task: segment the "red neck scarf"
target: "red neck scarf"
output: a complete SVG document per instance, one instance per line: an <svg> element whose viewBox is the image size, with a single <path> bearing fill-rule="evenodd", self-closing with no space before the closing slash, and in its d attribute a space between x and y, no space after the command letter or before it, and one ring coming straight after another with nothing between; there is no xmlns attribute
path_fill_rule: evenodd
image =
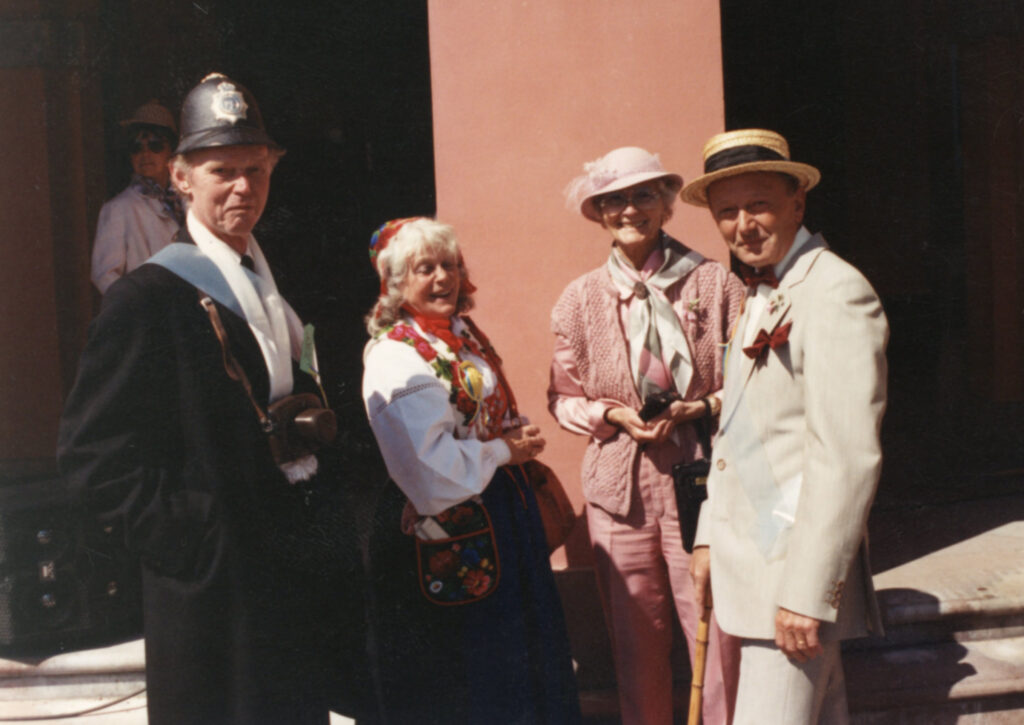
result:
<svg viewBox="0 0 1024 725"><path fill-rule="evenodd" d="M402 310L410 316L422 330L435 336L444 342L457 354L468 341L452 332L452 322L450 317L444 317L426 316L415 310L410 305L402 304Z"/></svg>

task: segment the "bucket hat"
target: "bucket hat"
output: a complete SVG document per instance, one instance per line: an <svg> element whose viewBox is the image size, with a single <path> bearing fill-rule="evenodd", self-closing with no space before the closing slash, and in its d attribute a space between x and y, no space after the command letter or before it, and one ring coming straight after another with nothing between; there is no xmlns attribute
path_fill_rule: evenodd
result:
<svg viewBox="0 0 1024 725"><path fill-rule="evenodd" d="M177 129L173 115L168 109L155 100L150 100L135 109L128 118L122 119L119 123L122 127L126 127L137 124L163 127L168 129L176 135Z"/></svg>

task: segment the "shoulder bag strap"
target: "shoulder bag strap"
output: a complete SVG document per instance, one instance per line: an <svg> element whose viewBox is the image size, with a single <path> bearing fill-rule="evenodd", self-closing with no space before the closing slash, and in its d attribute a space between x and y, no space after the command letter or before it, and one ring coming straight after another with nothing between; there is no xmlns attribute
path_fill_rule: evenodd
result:
<svg viewBox="0 0 1024 725"><path fill-rule="evenodd" d="M248 376L229 348L227 333L213 299L200 291L200 304L207 312L212 326L222 349L222 358L225 370L230 379L235 380L241 383L252 405L256 412L263 430L268 433L272 431L274 426L268 415L256 401Z"/></svg>

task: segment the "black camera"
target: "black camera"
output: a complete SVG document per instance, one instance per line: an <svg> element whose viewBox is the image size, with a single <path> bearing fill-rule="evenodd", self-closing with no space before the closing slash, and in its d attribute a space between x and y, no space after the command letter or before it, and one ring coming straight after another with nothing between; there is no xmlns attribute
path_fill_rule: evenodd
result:
<svg viewBox="0 0 1024 725"><path fill-rule="evenodd" d="M677 400L681 400L681 396L676 391L665 391L663 392L649 394L644 401L642 408L638 412L639 417L645 422L649 421L657 416L667 409L671 403Z"/></svg>

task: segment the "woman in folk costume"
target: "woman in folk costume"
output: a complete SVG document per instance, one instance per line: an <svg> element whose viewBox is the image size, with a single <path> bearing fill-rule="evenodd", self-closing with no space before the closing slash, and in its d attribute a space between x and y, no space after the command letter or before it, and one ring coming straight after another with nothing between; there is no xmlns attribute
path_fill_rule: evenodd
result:
<svg viewBox="0 0 1024 725"><path fill-rule="evenodd" d="M566 430L590 437L581 472L596 571L613 644L622 719L626 725L667 725L673 721L670 659L673 610L679 618L692 655L701 606L694 599L672 476L672 465L710 455L700 444L695 423L711 426L721 407L722 349L741 306L742 284L721 265L691 250L662 231L683 181L679 175L665 171L656 155L636 147L622 147L589 164L566 190L569 206L603 227L613 240L608 262L570 283L552 311L552 328L556 337L549 392L549 410ZM703 714L706 725L728 723L738 671L738 646L712 623L704 692ZM669 403L661 411L641 410L647 400Z"/></svg>
<svg viewBox="0 0 1024 725"><path fill-rule="evenodd" d="M452 227L430 219L414 218L388 222L372 236L370 254L381 279L381 294L366 322L371 338L364 352L363 396L369 420L392 481L371 543L372 605L381 720L391 723L578 723L579 706L565 626L536 501L519 464L534 458L545 447L538 426L521 424L497 356L487 339L464 314L472 305L470 283ZM407 499L398 521L397 491Z"/></svg>

